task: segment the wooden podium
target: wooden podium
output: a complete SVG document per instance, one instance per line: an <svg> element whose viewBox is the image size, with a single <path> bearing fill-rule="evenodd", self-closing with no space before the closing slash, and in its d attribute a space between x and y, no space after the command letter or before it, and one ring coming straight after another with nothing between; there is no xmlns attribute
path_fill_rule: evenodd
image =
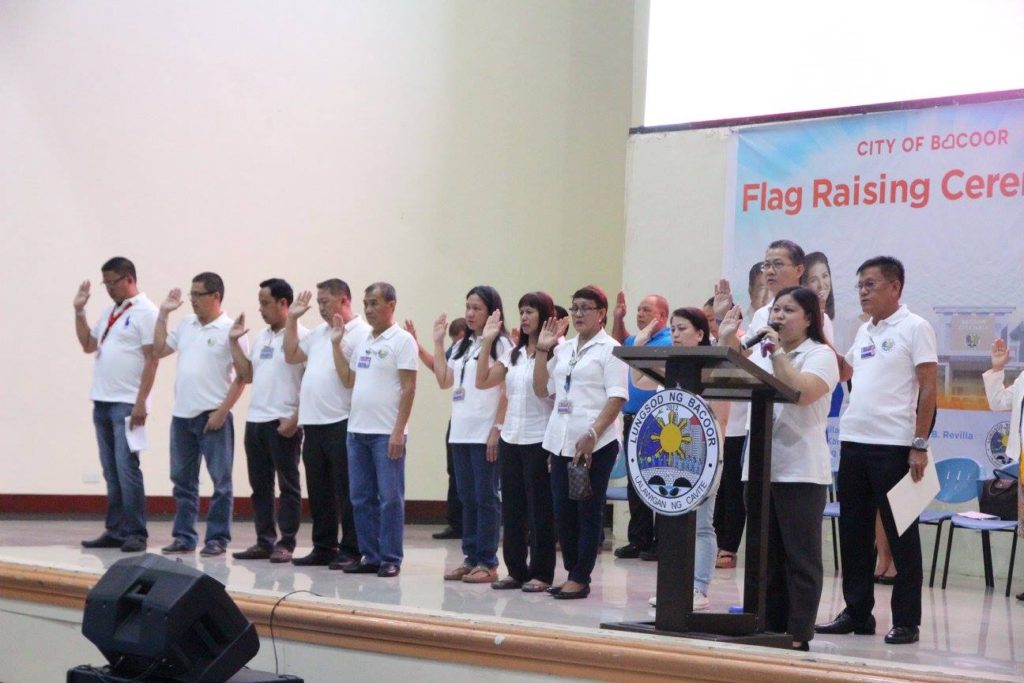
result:
<svg viewBox="0 0 1024 683"><path fill-rule="evenodd" d="M622 347L615 348L615 355L669 389L680 388L709 400L750 401L749 464L743 606L742 613L692 612L696 511L676 516L658 515L658 545L657 608L655 621L603 623L601 628L789 648L792 641L790 635L765 632L765 593L767 574L767 536L765 522L767 518L771 463L771 441L774 403L796 403L800 393L748 360L737 350L724 347Z"/></svg>

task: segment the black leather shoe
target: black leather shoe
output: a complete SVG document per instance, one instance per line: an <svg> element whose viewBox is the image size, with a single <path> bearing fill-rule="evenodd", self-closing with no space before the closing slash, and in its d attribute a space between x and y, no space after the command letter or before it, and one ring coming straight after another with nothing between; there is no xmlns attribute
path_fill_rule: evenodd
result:
<svg viewBox="0 0 1024 683"><path fill-rule="evenodd" d="M348 567L354 566L359 564L361 560L361 556L354 556L343 553L339 553L335 559L329 564L329 569L334 570L341 570L343 571Z"/></svg>
<svg viewBox="0 0 1024 683"><path fill-rule="evenodd" d="M632 543L628 544L615 549L613 553L616 558L623 559L634 559L639 557L641 551L640 547Z"/></svg>
<svg viewBox="0 0 1024 683"><path fill-rule="evenodd" d="M174 539L170 544L160 549L162 554L182 554L194 552L195 548L187 545L179 539Z"/></svg>
<svg viewBox="0 0 1024 683"><path fill-rule="evenodd" d="M120 548L122 552L144 552L147 548L147 542L145 538L133 537L124 541Z"/></svg>
<svg viewBox="0 0 1024 683"><path fill-rule="evenodd" d="M121 548L125 541L114 537L107 533L105 533L94 539L81 541L82 547L93 549L104 548Z"/></svg>
<svg viewBox="0 0 1024 683"><path fill-rule="evenodd" d="M1017 594L1016 597L1017 600L1024 601L1024 592Z"/></svg>
<svg viewBox="0 0 1024 683"><path fill-rule="evenodd" d="M443 530L432 534L432 538L440 540L457 539L462 539L462 533L449 526Z"/></svg>
<svg viewBox="0 0 1024 683"><path fill-rule="evenodd" d="M266 560L271 558L271 550L257 545L253 545L242 551L232 553L232 557L235 559L244 560Z"/></svg>
<svg viewBox="0 0 1024 683"><path fill-rule="evenodd" d="M657 547L645 550L642 550L639 554L639 558L644 561L658 561Z"/></svg>
<svg viewBox="0 0 1024 683"><path fill-rule="evenodd" d="M844 611L839 614L834 620L828 623L814 626L814 632L821 634L846 634L853 633L859 635L874 635L876 628L876 622L874 617L870 615L866 620L857 620Z"/></svg>
<svg viewBox="0 0 1024 683"><path fill-rule="evenodd" d="M341 570L345 573L362 574L377 574L382 569L382 565L359 562L347 566Z"/></svg>
<svg viewBox="0 0 1024 683"><path fill-rule="evenodd" d="M910 644L919 641L919 628L916 626L895 626L888 632L884 638L884 642L888 644Z"/></svg>
<svg viewBox="0 0 1024 683"><path fill-rule="evenodd" d="M302 557L292 559L292 564L296 566L328 566L337 556L337 552L321 548L314 548L310 553Z"/></svg>
<svg viewBox="0 0 1024 683"><path fill-rule="evenodd" d="M377 572L377 576L383 578L390 578L398 576L400 572L400 566L394 563L386 563L381 564Z"/></svg>
<svg viewBox="0 0 1024 683"><path fill-rule="evenodd" d="M557 596L561 591L561 587L553 585L544 590L550 595Z"/></svg>
<svg viewBox="0 0 1024 683"><path fill-rule="evenodd" d="M552 595L554 598L563 600L582 599L588 597L590 593L590 587L589 584L580 589L575 591L569 591L561 590L557 593Z"/></svg>

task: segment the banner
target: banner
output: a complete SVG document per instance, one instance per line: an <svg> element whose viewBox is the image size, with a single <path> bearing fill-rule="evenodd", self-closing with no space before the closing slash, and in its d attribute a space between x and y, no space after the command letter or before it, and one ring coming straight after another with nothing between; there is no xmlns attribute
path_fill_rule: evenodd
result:
<svg viewBox="0 0 1024 683"><path fill-rule="evenodd" d="M990 367L990 343L997 337L1006 338L1013 355L1006 374L1009 383L1024 365L1024 206L1024 100L845 117L742 129L735 135L726 212L726 270L738 302L744 305L751 265L763 259L767 244L776 239L792 239L813 256L806 272L810 284L831 291L836 347L845 353L863 320L855 288L857 267L870 256L891 255L901 259L907 270L902 302L933 325L937 336L939 361L939 415L931 440L936 457L971 456L987 469L1004 465L1008 414L989 411L980 374ZM829 441L837 437L832 424Z"/></svg>

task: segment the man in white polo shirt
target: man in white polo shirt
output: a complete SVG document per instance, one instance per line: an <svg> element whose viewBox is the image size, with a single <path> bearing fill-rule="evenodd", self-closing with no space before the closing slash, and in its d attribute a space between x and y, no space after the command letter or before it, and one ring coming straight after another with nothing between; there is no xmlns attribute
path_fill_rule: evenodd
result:
<svg viewBox="0 0 1024 683"><path fill-rule="evenodd" d="M365 331L349 332L339 315L334 317L333 334L336 368L344 384L352 389L351 415L348 428L349 477L362 558L360 562L342 568L346 573L376 573L379 577L390 578L399 575L403 554L404 510L404 473L407 425L415 394L418 344L412 335L395 324L394 316L397 300L394 286L378 281L365 289L364 310L367 322L373 327ZM351 341L352 353L345 353L346 341Z"/></svg>
<svg viewBox="0 0 1024 683"><path fill-rule="evenodd" d="M234 367L241 382L252 384L244 441L258 543L242 551L233 553L233 558L241 560L269 560L273 563L291 562L301 517L301 493L299 463L302 433L298 425L298 404L303 365L286 363L283 350L284 332L290 306L294 298L291 286L284 279L272 278L260 283L258 298L260 315L269 326L259 333L249 353L242 348L240 341L247 333L244 312L235 322L229 334ZM280 497L275 515L275 472L280 490ZM299 324L298 335L300 340L308 334L308 330Z"/></svg>
<svg viewBox="0 0 1024 683"><path fill-rule="evenodd" d="M841 455L837 483L841 513L839 525L845 609L831 622L814 628L820 634L873 634L875 630L873 583L875 517L879 510L897 572L891 597L892 628L884 638L889 645L918 642L923 575L920 537L916 520L901 536L897 532L886 493L910 471L913 481L920 481L927 463L928 440L935 413L937 385L937 357L935 333L929 323L899 303L906 279L902 263L893 257L881 256L867 260L859 267L857 285L862 311L871 317L858 331L851 349L845 355L846 374L852 366L852 389L849 406L840 421Z"/></svg>
<svg viewBox="0 0 1024 683"><path fill-rule="evenodd" d="M154 353L159 359L178 351L177 371L170 437L170 473L176 505L172 542L161 550L166 554L192 552L197 545L198 537L195 527L199 505L199 462L204 456L214 490L207 516L207 527L201 555L208 557L223 555L230 541L233 498L232 477L234 434L231 410L241 394L244 385L235 380L228 335L233 320L221 310L224 293L223 279L215 273L203 272L193 278L189 296L194 313L182 320L169 335L167 325L169 315L183 304L180 289L173 289L161 305L154 332ZM247 350L248 342L241 338L240 345Z"/></svg>
<svg viewBox="0 0 1024 683"><path fill-rule="evenodd" d="M284 339L285 358L290 364L307 363L301 383L299 405L299 423L305 432L302 453L313 526L312 532L313 548L309 554L292 560L295 565L306 566L327 565L336 570L358 562L360 554L349 489L348 458L346 439L352 391L343 385L335 367L331 323L335 315L341 316L347 332L354 340L370 329L368 324L352 312L350 287L342 279L332 278L317 284L317 302L323 323L300 340L298 334L298 320L310 307L312 295L309 291L302 292L290 308ZM339 512L342 539L339 547Z"/></svg>
<svg viewBox="0 0 1024 683"><path fill-rule="evenodd" d="M134 264L125 257L114 257L101 266L102 282L114 304L105 308L95 325L90 328L84 308L90 296L90 283L87 279L80 286L74 301L76 335L84 352L97 354L90 396L94 403L93 420L96 432L101 466L107 489L107 509L104 533L95 539L81 541L86 548L120 548L125 552L140 552L147 548L146 507L143 476L139 464L139 453L131 451L126 438L126 419L134 427L144 425L147 417L147 399L153 384L158 363L153 354L153 328L158 310L144 293L139 292Z"/></svg>

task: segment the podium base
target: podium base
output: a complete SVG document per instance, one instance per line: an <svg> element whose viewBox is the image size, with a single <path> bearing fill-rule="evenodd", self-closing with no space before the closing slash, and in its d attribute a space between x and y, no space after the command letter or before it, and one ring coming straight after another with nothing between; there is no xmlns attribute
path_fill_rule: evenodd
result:
<svg viewBox="0 0 1024 683"><path fill-rule="evenodd" d="M792 648L792 637L786 634L767 632L752 633L743 635L732 635L692 631L673 631L657 629L654 621L639 621L635 622L613 622L600 624L600 628L604 629L674 637L687 638L729 643L788 649Z"/></svg>

